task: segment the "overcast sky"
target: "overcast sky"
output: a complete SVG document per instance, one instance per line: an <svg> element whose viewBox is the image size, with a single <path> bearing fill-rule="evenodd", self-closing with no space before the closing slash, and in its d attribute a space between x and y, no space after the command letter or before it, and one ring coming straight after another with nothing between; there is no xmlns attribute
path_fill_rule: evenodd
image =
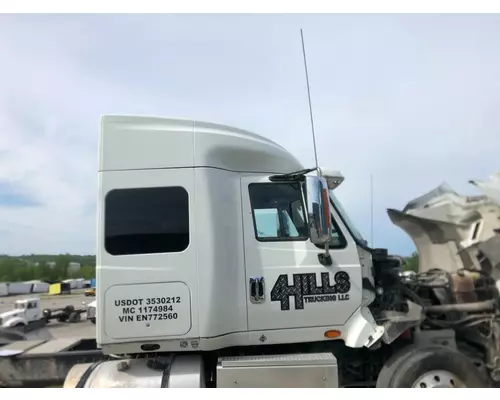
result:
<svg viewBox="0 0 500 400"><path fill-rule="evenodd" d="M337 194L356 225L370 242L370 173L374 180L374 245L406 256L415 248L407 235L389 222L385 208L402 208L410 200L446 181L457 190L475 193L466 182L470 179L484 179L499 170L500 120L500 16L367 15L248 16L236 15L141 15L135 16L1 15L0 28L0 253L94 253L97 182L97 143L100 114L138 114L192 118L233 125L273 139L295 154L307 166L314 165L299 29L304 29L317 137L319 163L342 171L346 179Z"/></svg>

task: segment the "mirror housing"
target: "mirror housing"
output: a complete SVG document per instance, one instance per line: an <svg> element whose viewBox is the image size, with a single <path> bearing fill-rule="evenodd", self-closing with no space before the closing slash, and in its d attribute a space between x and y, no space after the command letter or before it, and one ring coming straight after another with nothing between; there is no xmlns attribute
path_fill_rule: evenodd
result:
<svg viewBox="0 0 500 400"><path fill-rule="evenodd" d="M320 174L325 178L328 185L328 190L333 190L337 188L345 179L341 172L340 171L324 168L320 168Z"/></svg>
<svg viewBox="0 0 500 400"><path fill-rule="evenodd" d="M329 207L328 185L325 178L318 176L306 176L306 192L307 204L308 224L311 243L319 245L327 245L331 237L331 219Z"/></svg>

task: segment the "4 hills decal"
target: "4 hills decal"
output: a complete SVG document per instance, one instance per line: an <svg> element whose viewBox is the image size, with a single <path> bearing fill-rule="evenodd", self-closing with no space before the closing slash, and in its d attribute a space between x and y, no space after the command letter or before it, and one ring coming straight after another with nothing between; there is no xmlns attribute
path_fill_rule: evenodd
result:
<svg viewBox="0 0 500 400"><path fill-rule="evenodd" d="M344 271L335 272L334 279L334 283L330 283L330 274L326 272L321 273L321 286L316 286L316 273L294 274L292 277L293 285L288 285L288 274L283 274L278 277L271 291L271 302L280 302L282 311L290 310L290 298L294 297L295 310L300 310L304 309L304 303L332 302L349 300L349 293L351 286L349 275Z"/></svg>

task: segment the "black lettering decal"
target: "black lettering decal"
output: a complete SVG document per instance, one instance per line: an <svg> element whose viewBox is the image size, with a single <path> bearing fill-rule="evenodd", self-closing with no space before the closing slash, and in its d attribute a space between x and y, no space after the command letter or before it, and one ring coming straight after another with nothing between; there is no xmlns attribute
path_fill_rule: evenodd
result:
<svg viewBox="0 0 500 400"><path fill-rule="evenodd" d="M340 294L344 294L348 293L351 287L349 275L344 271L340 271L336 273L334 278L335 282L336 293Z"/></svg>
<svg viewBox="0 0 500 400"><path fill-rule="evenodd" d="M156 306L162 305L176 303L181 303L181 299L179 295L175 297L162 297L146 298L146 300L145 304L149 306L158 305ZM143 300L141 298L141 305ZM119 303L115 302L117 306L118 304ZM128 305L126 304L121 304L124 305Z"/></svg>
<svg viewBox="0 0 500 400"><path fill-rule="evenodd" d="M301 274L293 274L293 286L288 286L288 275L283 274L278 277L271 291L271 302L279 301L282 311L290 310L290 297L294 295L295 309L300 310L304 309L304 303L329 302L342 301L349 300L349 293L351 287L350 278L347 272L340 271L334 274L334 284L332 285L330 281L330 274L327 272L321 272L321 286L317 286L315 273Z"/></svg>
<svg viewBox="0 0 500 400"><path fill-rule="evenodd" d="M297 274L293 275L294 286L288 286L288 276L285 274L279 276L271 292L271 301L281 301L281 311L290 310L290 301L289 297L294 295L295 299L295 309L303 309L303 299L301 291L301 275Z"/></svg>
<svg viewBox="0 0 500 400"><path fill-rule="evenodd" d="M115 300L114 303L116 307L135 306L141 305L143 301L143 299L124 299L120 300Z"/></svg>
<svg viewBox="0 0 500 400"><path fill-rule="evenodd" d="M325 273L321 273L322 290L322 294L333 294L337 293L335 285L331 287L330 278L330 274L327 272L323 272Z"/></svg>
<svg viewBox="0 0 500 400"><path fill-rule="evenodd" d="M114 304L116 307L120 307L121 314L118 318L120 322L130 322L159 321L174 320L178 319L178 315L175 311L175 304L181 303L181 297L177 296L172 297L155 297L140 299L122 299L114 300Z"/></svg>
<svg viewBox="0 0 500 400"><path fill-rule="evenodd" d="M321 294L322 293L322 289L320 286L318 289L316 278L316 274L307 274L302 276L302 280L303 282L307 282L307 286L303 284L303 294L310 294L312 295L317 294Z"/></svg>

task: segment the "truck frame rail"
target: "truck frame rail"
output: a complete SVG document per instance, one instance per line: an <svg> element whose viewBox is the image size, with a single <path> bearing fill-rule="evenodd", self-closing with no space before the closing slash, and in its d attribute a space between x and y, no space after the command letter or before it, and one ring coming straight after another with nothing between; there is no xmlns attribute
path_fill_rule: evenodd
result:
<svg viewBox="0 0 500 400"><path fill-rule="evenodd" d="M106 358L96 344L96 339L68 338L47 340L29 340L15 341L4 345L0 344L0 387L9 388L20 387L37 388L63 385L69 371L74 365L84 363L92 363Z"/></svg>

